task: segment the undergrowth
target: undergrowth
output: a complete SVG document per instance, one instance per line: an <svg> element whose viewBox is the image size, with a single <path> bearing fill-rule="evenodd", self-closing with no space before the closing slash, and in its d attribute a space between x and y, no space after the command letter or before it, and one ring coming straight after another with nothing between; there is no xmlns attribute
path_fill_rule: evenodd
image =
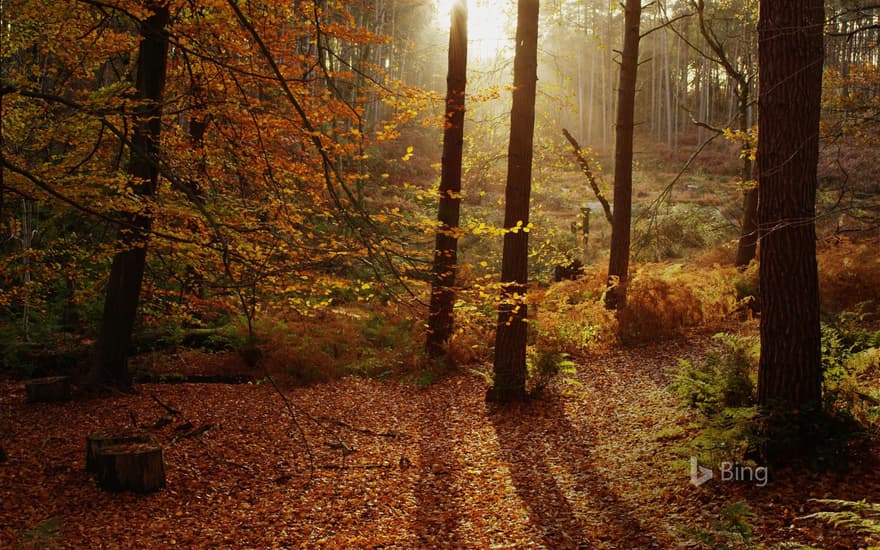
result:
<svg viewBox="0 0 880 550"><path fill-rule="evenodd" d="M670 388L676 392L684 406L699 413L693 425L697 432L689 447L677 450L683 456L696 455L702 463L715 464L724 461L750 463L765 443L765 420L757 404L757 380L759 345L756 337L718 334L719 349L710 352L700 365L682 360L674 373ZM877 434L877 421L880 416L880 387L875 379L880 366L880 351L875 345L880 338L879 333L844 324L822 324L823 409L819 415L798 420L809 423L815 442L811 465L818 469L837 469L846 467L852 441Z"/></svg>
<svg viewBox="0 0 880 550"><path fill-rule="evenodd" d="M333 308L322 310L314 315L291 320L277 317L267 317L257 323L256 331L259 336L259 347L262 353L262 364L270 374L297 384L308 384L327 381L349 375L354 375L380 378L396 374L421 373L424 366L421 361L422 329L406 317L406 312L387 307L373 307L369 312L355 309Z"/></svg>
<svg viewBox="0 0 880 550"><path fill-rule="evenodd" d="M760 435L756 390L757 361L759 350L757 338L722 334L715 337L720 342L720 348L709 353L702 364L695 364L682 359L670 385L686 407L696 410L699 414L695 422L698 432L688 448L678 450L684 456L695 454L703 464L716 464L723 461L744 462L748 456L757 452L763 441Z"/></svg>
<svg viewBox="0 0 880 550"><path fill-rule="evenodd" d="M826 509L804 516L798 519L818 519L827 523L837 529L844 529L853 531L865 536L873 538L880 545L880 503L870 503L864 500L856 501L833 499L811 499L810 502L817 503Z"/></svg>
<svg viewBox="0 0 880 550"><path fill-rule="evenodd" d="M712 522L710 526L706 528L695 527L682 529L680 534L693 546L715 550L749 550L758 548L751 523L755 515L746 501L738 501L722 508L720 517Z"/></svg>
<svg viewBox="0 0 880 550"><path fill-rule="evenodd" d="M540 306L535 325L538 341L551 348L574 355L620 343L627 345L641 345L683 335L689 328L717 326L739 313L741 305L735 284L739 273L733 268L683 266L678 264L646 264L634 268L628 285L626 306L617 313L606 310L603 303L605 288L605 275L602 269L594 266L587 268L583 277L576 280L557 283L540 293L536 299Z"/></svg>

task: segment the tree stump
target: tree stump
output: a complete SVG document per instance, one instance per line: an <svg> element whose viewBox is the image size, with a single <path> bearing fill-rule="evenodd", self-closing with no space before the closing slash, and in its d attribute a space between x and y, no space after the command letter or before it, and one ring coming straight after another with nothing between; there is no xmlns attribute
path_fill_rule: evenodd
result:
<svg viewBox="0 0 880 550"><path fill-rule="evenodd" d="M71 395L69 378L65 376L52 377L29 380L25 383L27 402L56 402L69 400Z"/></svg>
<svg viewBox="0 0 880 550"><path fill-rule="evenodd" d="M98 454L104 449L110 447L124 444L139 443L156 443L152 435L142 430L117 430L101 429L88 435L86 439L86 470L91 473L95 474L98 472L97 461Z"/></svg>
<svg viewBox="0 0 880 550"><path fill-rule="evenodd" d="M95 461L97 469L96 476L99 484L105 491L130 491L140 493L146 493L156 491L165 486L165 474L162 448L158 444L150 442L121 444L103 448L98 453Z"/></svg>

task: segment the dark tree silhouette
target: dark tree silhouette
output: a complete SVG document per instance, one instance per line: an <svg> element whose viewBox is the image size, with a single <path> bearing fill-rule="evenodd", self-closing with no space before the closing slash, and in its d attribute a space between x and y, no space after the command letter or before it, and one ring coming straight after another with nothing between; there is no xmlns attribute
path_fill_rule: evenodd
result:
<svg viewBox="0 0 880 550"><path fill-rule="evenodd" d="M513 102L512 106L505 201L504 237L502 265L502 293L496 332L494 356L494 383L487 393L487 401L505 402L525 399L526 393L527 305L525 301L528 278L528 232L537 73L537 49L539 0L519 0L515 44Z"/></svg>
<svg viewBox="0 0 880 550"><path fill-rule="evenodd" d="M612 236L608 276L608 286L605 297L605 308L610 309L621 309L625 304L630 254L631 228L632 178L634 116L640 35L641 0L626 0L625 7L624 38L620 68L618 94L618 107L616 127Z"/></svg>
<svg viewBox="0 0 880 550"><path fill-rule="evenodd" d="M128 217L126 226L119 231L120 250L114 255L107 291L97 349L98 357L91 376L93 383L111 386L123 391L130 391L132 382L127 363L130 343L139 302L145 266L148 235L153 223L148 213L136 213ZM142 22L136 77L136 88L141 104L136 115L130 150L129 172L138 182L134 192L147 197L154 195L157 189L162 104L167 66L168 39L164 29L169 20L169 8L163 4L153 8L153 14Z"/></svg>
<svg viewBox="0 0 880 550"><path fill-rule="evenodd" d="M823 41L824 7L822 0L763 0L760 5L759 34L759 117L761 128L758 149L759 204L758 215L760 229L761 345L758 388L759 403L771 414L804 418L819 407L821 396L821 366L818 282L816 254L815 211L821 90L824 53ZM797 454L810 444L805 421L786 424L786 438L771 430L767 458L777 463Z"/></svg>
<svg viewBox="0 0 880 550"><path fill-rule="evenodd" d="M467 59L467 9L465 0L457 0L452 9L449 41L447 87L444 140L439 195L438 219L439 225L436 237L434 255L432 289L429 312L426 351L429 358L444 356L446 345L452 334L454 321L453 312L457 263L457 254L460 208L461 178Z"/></svg>

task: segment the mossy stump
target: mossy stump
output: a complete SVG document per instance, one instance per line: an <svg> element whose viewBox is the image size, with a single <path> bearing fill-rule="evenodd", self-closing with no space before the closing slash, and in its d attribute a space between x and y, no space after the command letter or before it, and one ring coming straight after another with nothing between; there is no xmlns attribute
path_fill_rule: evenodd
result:
<svg viewBox="0 0 880 550"><path fill-rule="evenodd" d="M165 487L166 482L162 449L157 443L132 443L115 445L103 448L96 454L96 477L102 489L115 492L122 491L130 491L138 493L147 493L156 491Z"/></svg>
<svg viewBox="0 0 880 550"><path fill-rule="evenodd" d="M33 403L44 402L58 402L70 400L71 394L70 384L68 376L57 376L51 377L35 379L25 382L26 396L27 401Z"/></svg>

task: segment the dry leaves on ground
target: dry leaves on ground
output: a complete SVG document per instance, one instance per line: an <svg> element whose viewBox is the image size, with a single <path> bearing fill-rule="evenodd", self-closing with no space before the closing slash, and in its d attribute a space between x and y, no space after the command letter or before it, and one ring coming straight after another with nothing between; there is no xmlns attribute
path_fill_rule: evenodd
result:
<svg viewBox="0 0 880 550"><path fill-rule="evenodd" d="M688 472L678 466L673 448L686 443L655 434L687 433L688 418L665 388L666 370L682 357L696 358L710 343L703 338L585 358L577 371L579 384L556 387L539 400L503 409L484 404L484 381L467 373L454 374L421 391L409 383L352 378L306 388L283 389L295 418L271 384L143 384L138 395L78 400L60 404L26 404L20 383L0 384L0 435L9 460L0 464L0 548L47 542L64 547L165 547L172 546L385 548L670 548L685 542L683 527L707 527L725 505L745 498L757 513L754 522L759 541L794 540L828 548L853 547L864 542L851 533L836 533L820 523L795 519L808 511L807 498L878 499L880 485L873 471L856 469L846 476L780 472L768 487L714 481L699 488L689 485ZM85 471L84 439L92 430L135 423L150 427L164 447L168 488L150 495L103 493Z"/></svg>

